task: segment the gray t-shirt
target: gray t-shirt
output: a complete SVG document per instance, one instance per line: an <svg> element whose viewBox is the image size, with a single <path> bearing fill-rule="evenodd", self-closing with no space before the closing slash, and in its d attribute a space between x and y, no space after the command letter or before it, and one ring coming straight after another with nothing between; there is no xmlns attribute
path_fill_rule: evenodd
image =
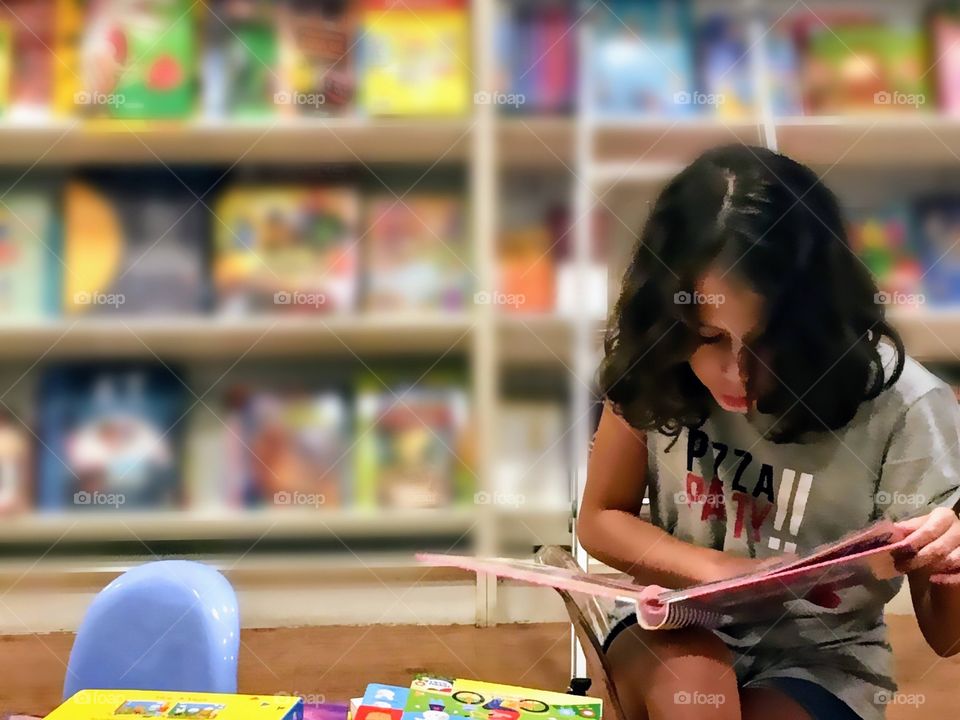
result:
<svg viewBox="0 0 960 720"><path fill-rule="evenodd" d="M648 434L649 460L648 486L652 521L675 537L691 543L749 557L765 558L792 551L803 552L863 527L882 516L897 520L926 513L937 506L954 506L960 496L960 409L952 389L909 357L899 380L875 399L862 404L853 420L840 430L820 433L808 442L777 444L764 439L760 431L762 418L715 410L701 429L684 430L670 450L671 439L655 432ZM840 606L827 610L805 600L789 601L778 619L726 627L718 633L735 652L737 678L743 686L772 677L797 677L817 682L839 697L867 720L879 720L895 688L882 607L899 591L903 577L840 591Z"/></svg>

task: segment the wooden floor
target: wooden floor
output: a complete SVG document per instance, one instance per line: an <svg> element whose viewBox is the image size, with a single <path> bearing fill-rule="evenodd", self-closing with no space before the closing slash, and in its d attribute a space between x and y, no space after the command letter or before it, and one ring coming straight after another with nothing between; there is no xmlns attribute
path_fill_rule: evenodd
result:
<svg viewBox="0 0 960 720"><path fill-rule="evenodd" d="M299 694L314 702L344 701L361 693L367 682L406 684L412 674L421 671L563 690L569 677L569 636L566 624L508 625L481 629L468 626L419 627L404 626L334 627L243 631L239 678L240 692L283 692ZM66 633L48 635L0 636L0 716L15 712L42 715L58 703L72 636ZM916 693L924 702L913 706L901 704L890 706L889 720L926 717L957 717L957 689L960 684L960 656L942 660L926 647L912 617L900 616L890 618L902 697Z"/></svg>

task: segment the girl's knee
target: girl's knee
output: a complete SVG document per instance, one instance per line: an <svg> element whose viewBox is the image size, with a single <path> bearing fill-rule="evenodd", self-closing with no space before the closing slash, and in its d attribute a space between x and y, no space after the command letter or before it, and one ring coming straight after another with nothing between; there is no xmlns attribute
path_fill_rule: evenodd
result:
<svg viewBox="0 0 960 720"><path fill-rule="evenodd" d="M727 666L732 666L734 661L732 653L725 643L712 631L701 628L688 628L666 631L646 631L637 626L631 626L620 633L613 641L607 655L612 666L616 666L621 659L635 665L643 657L648 662L664 662L668 660L685 658L709 660Z"/></svg>

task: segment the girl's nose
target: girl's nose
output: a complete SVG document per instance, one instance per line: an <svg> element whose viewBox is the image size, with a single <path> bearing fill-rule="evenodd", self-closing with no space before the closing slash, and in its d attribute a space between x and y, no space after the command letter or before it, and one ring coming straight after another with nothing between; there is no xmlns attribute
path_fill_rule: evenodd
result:
<svg viewBox="0 0 960 720"><path fill-rule="evenodd" d="M731 352L727 357L723 369L723 373L726 378L740 384L742 377L742 369L745 351L742 343L734 340L731 344Z"/></svg>

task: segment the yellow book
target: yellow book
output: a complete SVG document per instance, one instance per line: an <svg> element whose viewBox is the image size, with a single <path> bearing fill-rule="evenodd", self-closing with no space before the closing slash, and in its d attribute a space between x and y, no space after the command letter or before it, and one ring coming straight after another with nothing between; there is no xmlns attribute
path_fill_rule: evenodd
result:
<svg viewBox="0 0 960 720"><path fill-rule="evenodd" d="M395 3L388 0L365 0L363 4L362 24L363 50L363 73L360 92L360 105L370 115L411 116L459 116L467 113L470 99L470 58L469 25L466 4L461 0L411 0L407 3Z"/></svg>
<svg viewBox="0 0 960 720"><path fill-rule="evenodd" d="M132 720L136 718L181 718L193 720L292 720L303 720L303 703L301 698L293 696L247 695L137 690L81 690L47 716L45 720Z"/></svg>

